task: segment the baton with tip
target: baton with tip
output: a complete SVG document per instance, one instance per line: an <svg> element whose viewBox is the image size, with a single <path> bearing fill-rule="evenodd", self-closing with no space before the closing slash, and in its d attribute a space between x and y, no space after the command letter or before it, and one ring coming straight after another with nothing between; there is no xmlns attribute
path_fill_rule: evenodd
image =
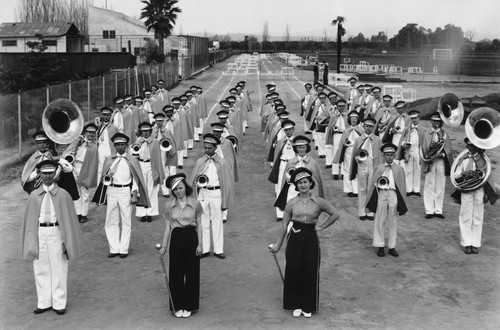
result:
<svg viewBox="0 0 500 330"><path fill-rule="evenodd" d="M166 283L168 295L169 297L170 303L172 307L173 313L175 314L176 312L171 294L169 287L169 282L166 268L165 263L162 257L160 255L160 260L162 267L163 271L163 275ZM161 247L162 247L161 244L156 244L155 248L156 248L157 251L160 251Z"/></svg>
<svg viewBox="0 0 500 330"><path fill-rule="evenodd" d="M273 256L275 261L280 274L281 278L284 284L284 277L279 263L277 258L276 254L272 253ZM269 249L272 249L274 246L274 244L270 244L269 247Z"/></svg>

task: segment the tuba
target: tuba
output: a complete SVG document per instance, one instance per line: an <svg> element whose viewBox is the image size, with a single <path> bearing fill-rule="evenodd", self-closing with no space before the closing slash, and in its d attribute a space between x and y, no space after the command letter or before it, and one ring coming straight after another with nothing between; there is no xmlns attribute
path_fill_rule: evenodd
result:
<svg viewBox="0 0 500 330"><path fill-rule="evenodd" d="M451 173L450 178L451 182L455 188L463 192L475 191L480 188L486 183L488 179L491 174L491 162L487 156L482 152L478 152L479 157L483 159L485 165L481 168L477 168L473 170L466 171L457 176L453 175L461 162L463 157L470 151L466 148L456 157L451 167Z"/></svg>
<svg viewBox="0 0 500 330"><path fill-rule="evenodd" d="M208 186L209 180L206 174L201 174L197 176L195 180L196 182L196 186L199 188L203 188L207 186Z"/></svg>
<svg viewBox="0 0 500 330"><path fill-rule="evenodd" d="M84 122L82 113L80 109L75 103L68 99L58 99L49 103L44 110L42 116L42 126L47 136L56 143L61 144L67 144L73 142L80 134L83 128Z"/></svg>
<svg viewBox="0 0 500 330"><path fill-rule="evenodd" d="M385 176L380 176L377 180L375 186L379 189L388 189L389 187L389 178Z"/></svg>
<svg viewBox="0 0 500 330"><path fill-rule="evenodd" d="M160 150L166 152L170 151L172 148L172 141L170 139L166 138L163 138L159 141L160 145Z"/></svg>
<svg viewBox="0 0 500 330"><path fill-rule="evenodd" d="M459 98L455 94L451 93L447 93L442 95L438 103L438 112L441 118L445 124L451 127L458 127L461 123L463 119L464 115L464 110L463 105Z"/></svg>
<svg viewBox="0 0 500 330"><path fill-rule="evenodd" d="M491 149L500 145L500 114L494 109L487 107L481 107L471 112L465 122L465 132L467 136L474 145L482 149Z"/></svg>
<svg viewBox="0 0 500 330"><path fill-rule="evenodd" d="M445 145L444 132L440 129L438 133L438 141L432 141L429 146L427 151L423 156L423 161L426 162L430 162L437 158L443 151Z"/></svg>
<svg viewBox="0 0 500 330"><path fill-rule="evenodd" d="M362 163L366 161L368 159L369 155L368 151L365 149L361 148L359 148L355 155L355 159L358 163Z"/></svg>

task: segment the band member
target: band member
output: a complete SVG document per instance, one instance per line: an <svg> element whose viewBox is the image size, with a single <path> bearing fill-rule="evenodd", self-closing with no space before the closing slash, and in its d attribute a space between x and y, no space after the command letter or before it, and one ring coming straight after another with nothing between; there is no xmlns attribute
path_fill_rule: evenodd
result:
<svg viewBox="0 0 500 330"><path fill-rule="evenodd" d="M483 185L477 185L478 188L467 191L461 190L458 186L456 191L451 196L460 203L459 223L461 238L461 244L466 254L478 254L481 243L482 232L484 212L484 204L489 201L492 205L497 201L498 197L491 175ZM468 177L474 177L474 172L479 171L484 171L487 165L484 156L484 150L476 146L467 138L465 138L466 147L469 151L464 157L458 160L458 164L453 174L456 182L466 182Z"/></svg>
<svg viewBox="0 0 500 330"><path fill-rule="evenodd" d="M178 169L183 169L183 159L187 159L187 142L189 139L188 129L188 125L186 113L183 107L181 107L181 102L180 98L175 97L172 99L173 111L173 117L179 119L179 125L181 134L182 142L180 145L177 145L178 159L179 164L178 165ZM162 107L163 110L170 109L167 107Z"/></svg>
<svg viewBox="0 0 500 330"><path fill-rule="evenodd" d="M149 121L150 123L154 123L152 115L150 118L150 114L144 107L144 101L142 97L137 95L134 99L135 104L133 108L133 117L134 117L133 121L139 123L146 121Z"/></svg>
<svg viewBox="0 0 500 330"><path fill-rule="evenodd" d="M350 85L347 90L343 97L347 102L347 107L349 111L351 110L351 106L356 96L359 94L357 89L355 86L357 79L356 77L351 77L348 81Z"/></svg>
<svg viewBox="0 0 500 330"><path fill-rule="evenodd" d="M152 134L153 138L159 141L161 150L161 143L163 139L167 139L170 145L170 150L166 151L160 150L161 154L161 161L163 168L166 177L176 174L176 167L178 163L178 158L177 145L182 142L179 127L179 121L173 117L173 108L170 104L164 107L166 113L157 113L154 117L155 123ZM166 185L160 183L163 195L168 198L170 193Z"/></svg>
<svg viewBox="0 0 500 330"><path fill-rule="evenodd" d="M326 129L330 120L330 110L331 106L328 102L326 93L319 93L318 97L321 103L316 106L315 113L315 125L314 129L316 133L316 137L315 144L318 148L318 152L319 158L325 158L325 135Z"/></svg>
<svg viewBox="0 0 500 330"><path fill-rule="evenodd" d="M261 121L261 132L263 133L263 137L265 137L265 133L269 116L273 113L274 113L274 103L272 100L271 94L267 94L260 113Z"/></svg>
<svg viewBox="0 0 500 330"><path fill-rule="evenodd" d="M207 102L204 93L203 95L203 91L202 87L197 86L197 92L196 96L201 115L200 122L200 126L203 130L203 126L208 116Z"/></svg>
<svg viewBox="0 0 500 330"><path fill-rule="evenodd" d="M337 152L340 146L340 142L342 135L345 130L349 125L347 119L347 115L345 110L347 102L343 98L335 102L336 107L331 117L327 130L326 139L325 144L330 147L331 152L329 156L327 153L327 165L329 159L331 159L332 167L332 175L334 176L334 180L338 180L341 173L341 163L334 163L333 159Z"/></svg>
<svg viewBox="0 0 500 330"><path fill-rule="evenodd" d="M354 110L349 112L348 117L348 122L349 126L345 129L339 142L339 147L333 161L335 163L341 163L343 179L343 191L350 197L358 197L358 190L357 177L353 180L350 179L350 172L354 141L363 133L363 128L359 125L359 114Z"/></svg>
<svg viewBox="0 0 500 330"><path fill-rule="evenodd" d="M403 132L410 124L410 119L408 114L404 112L405 106L405 101L397 101L394 106L396 112L392 114L388 122L386 130L381 138L383 143L392 143L397 146L399 146L402 135L403 137ZM394 162L399 163L397 157Z"/></svg>
<svg viewBox="0 0 500 330"><path fill-rule="evenodd" d="M152 94L151 90L147 89L144 92L143 104L142 105L143 110L147 113L151 123L153 120L155 113L159 113L162 109L156 109L156 106L154 101L152 98Z"/></svg>
<svg viewBox="0 0 500 330"><path fill-rule="evenodd" d="M374 168L383 162L383 155L380 150L382 143L380 138L373 134L375 123L375 119L370 117L363 120L364 128L364 133L355 140L352 154L350 174L350 180L357 179L358 189L358 214L360 220L374 220L374 213L366 211L367 194L369 190L369 186L372 180ZM365 153L364 157L360 154Z"/></svg>
<svg viewBox="0 0 500 330"><path fill-rule="evenodd" d="M132 205L134 204L148 208L150 204L141 169L137 158L127 153L129 137L122 133L116 133L112 138L117 153L112 157L107 157L103 165L101 181L96 191L92 201L101 205L107 204L105 226L105 230L109 245L109 252L108 257L113 258L117 256L123 258L127 258L130 243L131 229ZM121 235L119 224L121 221Z"/></svg>
<svg viewBox="0 0 500 330"><path fill-rule="evenodd" d="M224 125L224 130L222 134L222 136L226 137L230 135L236 136L236 133L232 125L230 124L228 119L229 115L229 104L227 101L221 101L222 109L223 110L218 111L216 114L221 124ZM227 108L226 110L226 106L227 104Z"/></svg>
<svg viewBox="0 0 500 330"><path fill-rule="evenodd" d="M161 80L158 80L157 85L158 89L155 95L155 100L157 103L157 108L162 110L164 106L170 104L170 100L168 91L165 88L165 82L163 79L159 79Z"/></svg>
<svg viewBox="0 0 500 330"><path fill-rule="evenodd" d="M74 202L77 215L80 223L84 223L88 220L87 218L90 200L90 189L97 187L98 175L98 167L99 163L98 158L98 148L96 139L97 127L95 124L91 123L86 125L83 129L84 136L81 136L71 143L63 154L63 157L67 157L71 155L73 167L73 174L75 178L80 198Z"/></svg>
<svg viewBox="0 0 500 330"><path fill-rule="evenodd" d="M185 115L185 121L181 121L184 123L183 129L187 132L187 140L184 141L184 149L185 151L184 158L187 158L187 150L192 150L194 143L194 129L192 119L192 111L191 106L188 102L188 96L184 94L179 97L181 104L180 109L182 109Z"/></svg>
<svg viewBox="0 0 500 330"><path fill-rule="evenodd" d="M405 171L407 192L407 196L421 196L420 190L421 164L420 150L424 135L424 131L419 126L419 111L415 110L411 110L409 113L409 117L411 122L405 129L399 142L396 158Z"/></svg>
<svg viewBox="0 0 500 330"><path fill-rule="evenodd" d="M129 110L124 107L124 97L116 97L114 100L116 107L113 111L110 121L117 127L118 131L130 137L135 142L136 135L135 133L136 127L133 126L132 118L132 114Z"/></svg>
<svg viewBox="0 0 500 330"><path fill-rule="evenodd" d="M371 117L375 117L376 114L379 109L382 105L383 103L382 99L380 95L381 91L381 87L376 86L372 88L372 96L368 102L366 104L366 108L364 114L364 118Z"/></svg>
<svg viewBox="0 0 500 330"><path fill-rule="evenodd" d="M295 153L293 150L293 145L294 131L295 123L288 119L282 122L282 127L285 133L285 137L277 141L275 150L273 162L273 166L268 178L269 181L275 184L275 190L276 196L278 196L282 186L282 180L284 176L286 166L289 160L295 157ZM283 211L277 207L276 210L277 217L277 221L281 221L283 218Z"/></svg>
<svg viewBox="0 0 500 330"><path fill-rule="evenodd" d="M300 116L304 116L307 106L312 95L312 84L308 83L307 82L304 86L305 90L305 94L304 95L301 99L301 111ZM307 130L307 128L305 125L304 130Z"/></svg>
<svg viewBox="0 0 500 330"><path fill-rule="evenodd" d="M275 254L280 250L288 230L289 223L292 222L288 237L286 249L286 262L283 299L283 308L287 310L293 310L293 316L298 317L302 315L307 318L311 317L313 312L318 311L319 299L319 278L320 252L318 236L317 232L324 230L337 221L340 216L336 209L323 198L315 196L311 191L315 184L310 169L300 168L293 173L291 180L299 194L286 204L283 222L277 242L270 248L270 252ZM324 212L329 215L328 219L319 225L319 215Z"/></svg>
<svg viewBox="0 0 500 330"><path fill-rule="evenodd" d="M438 113L431 116L431 123L432 127L428 132L423 135L423 140L421 146L422 157L423 162L422 166L422 170L425 174L424 189L424 206L427 219L434 217L440 218L444 218L443 211L443 206L446 178L450 173L451 164L453 163L453 151L450 136L442 128L443 123Z"/></svg>
<svg viewBox="0 0 500 330"><path fill-rule="evenodd" d="M319 77L319 67L318 62L315 62L314 66L313 66L314 82L315 84L318 83Z"/></svg>
<svg viewBox="0 0 500 330"><path fill-rule="evenodd" d="M203 249L202 258L209 256L211 248L211 241L213 240L213 250L215 257L225 260L222 211L234 206L234 188L232 184L232 174L225 160L220 158L216 153L216 148L220 144L220 140L212 134L208 133L203 136L205 155L195 161L191 181L193 186L198 188L195 191L203 209L201 220L203 231L202 237L203 241L202 245ZM207 179L207 184L202 186L198 183L199 175L205 175Z"/></svg>
<svg viewBox="0 0 500 330"><path fill-rule="evenodd" d="M275 157L275 150L277 142L281 139L286 135L282 126L282 123L287 120L289 120L289 112L285 111L286 107L280 104L276 106L276 110L278 111L277 120L272 126L271 131L269 135L268 145L267 150L268 148L268 155L267 159L272 165Z"/></svg>
<svg viewBox="0 0 500 330"><path fill-rule="evenodd" d="M391 104L393 97L390 95L384 95L382 99L383 99L383 103L381 107L376 112L374 117L377 123L375 127L375 135L378 135L382 137L382 141L387 131L387 127L391 118L397 113L395 109L391 106Z"/></svg>
<svg viewBox="0 0 500 330"><path fill-rule="evenodd" d="M366 99L366 95L364 92L365 88L363 84L361 84L356 87L358 93L357 94L354 98L350 110L355 110L360 114L360 118L363 118L364 112L363 108L365 97Z"/></svg>
<svg viewBox="0 0 500 330"><path fill-rule="evenodd" d="M376 253L380 257L384 257L385 253L384 249L385 243L385 232L387 227L388 233L388 240L389 254L395 257L400 256L396 249L397 227L398 214L403 216L407 211L405 177L403 168L393 162L397 146L390 143L382 145L381 150L384 154L385 162L375 168L367 200L367 208L372 212L376 212L374 224L373 246L378 248Z"/></svg>
<svg viewBox="0 0 500 330"><path fill-rule="evenodd" d="M34 258L33 264L37 294L37 307L33 314L40 314L52 309L59 315L65 314L67 298L67 283L68 261L81 256L85 253L83 243L83 239L72 199L68 192L60 188L55 182L56 170L60 165L55 161L46 159L36 164L36 169L39 173L42 181L41 185L29 195L22 225L21 251L23 259Z"/></svg>
<svg viewBox="0 0 500 330"><path fill-rule="evenodd" d="M150 202L150 207L146 208L141 206L136 206L136 216L141 218L140 222L151 222L153 216L159 215L158 206L158 198L159 186L164 182L165 178L164 170L161 155L159 140L150 135L153 129L151 124L147 121L140 124L139 129L141 135L137 140L135 144L141 147L137 155L139 163Z"/></svg>
<svg viewBox="0 0 500 330"><path fill-rule="evenodd" d="M29 194L40 186L42 182L42 179L39 173L36 169L36 165L44 160L54 160L59 162L60 166L57 171L55 180L57 181L59 186L67 191L75 201L80 198L77 185L72 173L74 167L68 161L58 156L54 142L49 139L44 131L38 131L33 134L33 139L35 140L38 150L29 158L24 166L21 177L21 184L24 190Z"/></svg>
<svg viewBox="0 0 500 330"><path fill-rule="evenodd" d="M169 286L174 306L170 305L170 311L175 306L176 310L175 317L190 317L192 312L199 309L200 287L200 258L202 251L202 232L201 217L203 210L199 201L192 197L193 189L186 183L186 176L183 172L175 175L168 177L166 182L167 188L173 191L174 199L168 202L165 211L166 226L164 234L162 248L158 251L161 258L165 255L168 246L169 252Z"/></svg>
<svg viewBox="0 0 500 330"><path fill-rule="evenodd" d="M118 128L110 121L112 113L111 109L107 107L102 107L100 110L101 114L100 119L100 124L98 127L98 135L97 133L99 161L98 168L98 178L101 178L101 173L104 161L108 157L116 153L116 149L115 149L111 139L114 134L118 133Z"/></svg>

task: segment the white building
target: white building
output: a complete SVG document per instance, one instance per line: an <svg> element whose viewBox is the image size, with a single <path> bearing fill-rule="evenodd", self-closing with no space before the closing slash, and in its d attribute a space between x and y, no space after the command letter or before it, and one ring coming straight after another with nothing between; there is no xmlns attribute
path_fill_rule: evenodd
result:
<svg viewBox="0 0 500 330"><path fill-rule="evenodd" d="M83 37L76 26L72 23L61 22L47 23L21 23L16 22L12 23L4 23L0 24L0 38L1 44L0 52L11 53L19 53L28 52L32 50L25 44L29 41L41 41L43 45L47 46L46 52L79 52L83 51Z"/></svg>

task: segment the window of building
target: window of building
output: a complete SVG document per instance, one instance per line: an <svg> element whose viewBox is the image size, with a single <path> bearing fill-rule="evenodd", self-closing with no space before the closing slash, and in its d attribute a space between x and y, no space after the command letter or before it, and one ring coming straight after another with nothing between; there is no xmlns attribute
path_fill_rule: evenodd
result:
<svg viewBox="0 0 500 330"><path fill-rule="evenodd" d="M103 30L103 39L116 39L116 31L114 30Z"/></svg>
<svg viewBox="0 0 500 330"><path fill-rule="evenodd" d="M140 47L135 47L134 50L134 55L137 56L138 56L145 53L146 49L147 48L142 47L138 48Z"/></svg>
<svg viewBox="0 0 500 330"><path fill-rule="evenodd" d="M42 40L42 43L43 45L48 47L49 46L57 46L57 40L53 39L48 39L50 40Z"/></svg>
<svg viewBox="0 0 500 330"><path fill-rule="evenodd" d="M9 47L11 46L16 47L17 45L17 40L2 40L2 46L5 47Z"/></svg>
<svg viewBox="0 0 500 330"><path fill-rule="evenodd" d="M99 52L99 48L92 48L91 51L94 52Z"/></svg>

